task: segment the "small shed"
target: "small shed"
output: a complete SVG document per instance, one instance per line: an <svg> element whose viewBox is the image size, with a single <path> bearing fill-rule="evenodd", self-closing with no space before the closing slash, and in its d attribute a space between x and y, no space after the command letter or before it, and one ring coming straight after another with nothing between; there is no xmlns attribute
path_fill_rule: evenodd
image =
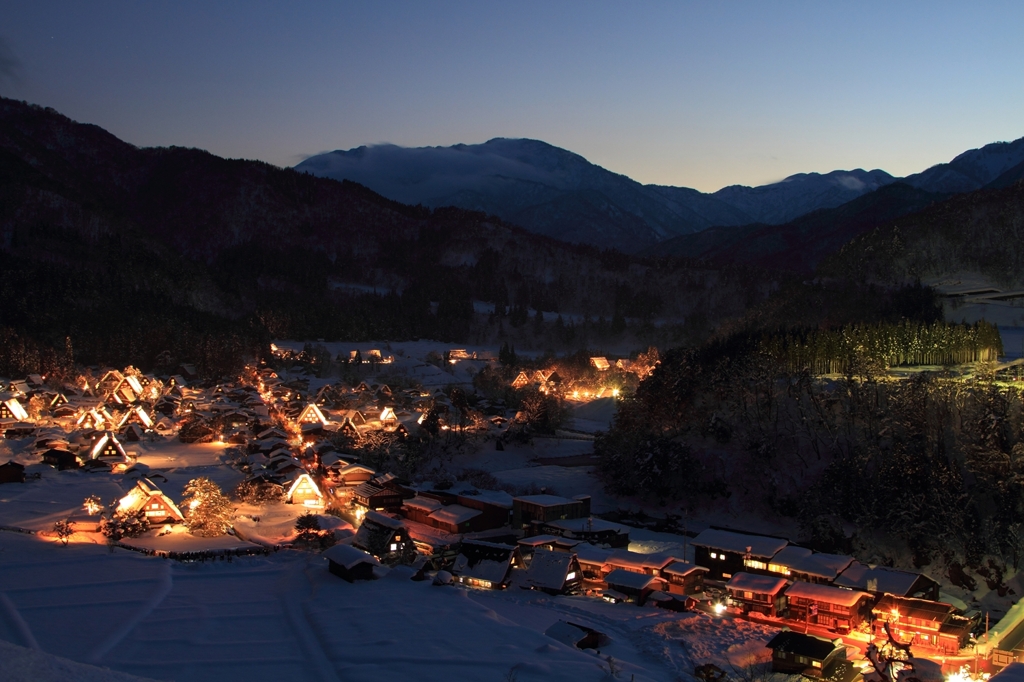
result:
<svg viewBox="0 0 1024 682"><path fill-rule="evenodd" d="M569 646L581 649L598 649L611 641L607 635L589 627L567 621L559 620L545 631L546 635Z"/></svg>
<svg viewBox="0 0 1024 682"><path fill-rule="evenodd" d="M349 545L336 544L324 552L323 556L328 559L330 572L351 583L357 580L373 580L373 568L380 565L378 560L368 553Z"/></svg>
<svg viewBox="0 0 1024 682"><path fill-rule="evenodd" d="M17 482L22 483L26 481L25 472L25 468L22 464L9 460L8 462L0 466L0 484L5 483L12 483Z"/></svg>

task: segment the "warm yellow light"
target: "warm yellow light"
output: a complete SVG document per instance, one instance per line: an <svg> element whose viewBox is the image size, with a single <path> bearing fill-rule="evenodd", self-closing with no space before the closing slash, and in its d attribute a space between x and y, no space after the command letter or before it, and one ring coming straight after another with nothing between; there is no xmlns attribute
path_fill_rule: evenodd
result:
<svg viewBox="0 0 1024 682"><path fill-rule="evenodd" d="M612 391L613 397L619 397L620 393L620 390L618 389L613 389Z"/></svg>
<svg viewBox="0 0 1024 682"><path fill-rule="evenodd" d="M726 608L725 604L721 603L716 603L714 606L715 613L719 615L725 612Z"/></svg>

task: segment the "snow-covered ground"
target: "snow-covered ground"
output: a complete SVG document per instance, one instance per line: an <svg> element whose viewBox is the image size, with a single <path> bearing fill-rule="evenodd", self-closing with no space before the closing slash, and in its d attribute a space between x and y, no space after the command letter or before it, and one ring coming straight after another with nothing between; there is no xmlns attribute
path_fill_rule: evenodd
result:
<svg viewBox="0 0 1024 682"><path fill-rule="evenodd" d="M350 584L327 572L327 561L317 554L286 550L268 556L189 564L78 542L65 547L31 536L0 532L0 640L82 662L159 680L433 680L502 680L514 668L520 680L605 680L611 655L625 680L674 680L691 672L694 662L738 663L761 651L770 633L762 627L739 621L721 622L702 614L681 614L623 604L611 605L586 597L553 597L527 591L478 591L411 581L409 569L397 569L375 582ZM573 649L543 634L559 618L594 627L612 638L600 654Z"/></svg>

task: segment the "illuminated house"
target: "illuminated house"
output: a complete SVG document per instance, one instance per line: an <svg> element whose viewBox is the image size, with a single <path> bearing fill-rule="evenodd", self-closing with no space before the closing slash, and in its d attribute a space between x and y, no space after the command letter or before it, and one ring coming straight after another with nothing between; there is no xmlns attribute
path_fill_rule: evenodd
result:
<svg viewBox="0 0 1024 682"><path fill-rule="evenodd" d="M783 578L769 576L743 572L739 572L732 576L726 584L732 607L743 614L754 612L773 617L779 617L786 609L786 596L784 592L788 582Z"/></svg>
<svg viewBox="0 0 1024 682"><path fill-rule="evenodd" d="M476 540L466 540L462 544L451 570L457 581L465 585L490 589L504 589L508 584L512 574L513 567L521 568L523 564L522 556L518 547Z"/></svg>
<svg viewBox="0 0 1024 682"><path fill-rule="evenodd" d="M604 579L609 588L604 591L605 597L610 597L618 601L632 601L639 605L643 605L652 592L663 590L666 582L663 578L643 573L638 573L621 569L615 569L606 575Z"/></svg>
<svg viewBox="0 0 1024 682"><path fill-rule="evenodd" d="M405 549L405 543L412 541L402 521L374 511L367 511L364 516L361 524L352 541L352 546L368 552L374 555L379 559L402 553Z"/></svg>
<svg viewBox="0 0 1024 682"><path fill-rule="evenodd" d="M582 584L583 572L575 555L565 552L538 549L533 554L529 566L525 571L517 572L515 581L521 588L539 590L551 594L570 594L579 592Z"/></svg>
<svg viewBox="0 0 1024 682"><path fill-rule="evenodd" d="M28 419L28 414L17 398L12 397L0 402L0 420L5 420L24 421Z"/></svg>
<svg viewBox="0 0 1024 682"><path fill-rule="evenodd" d="M597 357L590 357L590 365L599 371L605 371L610 368L610 364L606 357L599 356Z"/></svg>
<svg viewBox="0 0 1024 682"><path fill-rule="evenodd" d="M113 369L106 372L95 385L98 393L105 396L113 392L121 383L125 377L120 371Z"/></svg>
<svg viewBox="0 0 1024 682"><path fill-rule="evenodd" d="M959 614L953 606L942 602L884 594L872 608L875 618L873 626L875 636L884 637L881 624L889 623L892 634L897 640L912 645L916 650L922 647L947 655L955 655L967 644L972 624L970 619Z"/></svg>
<svg viewBox="0 0 1024 682"><path fill-rule="evenodd" d="M864 592L805 582L795 582L786 591L790 619L842 631L848 631L855 628L870 615L874 597Z"/></svg>
<svg viewBox="0 0 1024 682"><path fill-rule="evenodd" d="M131 408L123 415L118 424L119 429L124 428L131 424L137 424L145 429L153 429L154 422L144 407L140 405Z"/></svg>
<svg viewBox="0 0 1024 682"><path fill-rule="evenodd" d="M90 451L89 459L112 459L127 460L127 454L114 433L110 431L106 431L101 437L96 440Z"/></svg>
<svg viewBox="0 0 1024 682"><path fill-rule="evenodd" d="M689 595L704 592L704 575L709 571L704 567L682 561L674 561L661 570L661 575L668 581L667 590L670 594L678 594Z"/></svg>
<svg viewBox="0 0 1024 682"><path fill-rule="evenodd" d="M789 674L800 674L813 678L820 678L832 680L847 680L847 669L853 669L846 659L846 648L839 639L835 642L801 633L790 631L781 631L765 646L772 650L772 671Z"/></svg>
<svg viewBox="0 0 1024 682"><path fill-rule="evenodd" d="M385 407L382 411L379 418L382 428L387 429L393 429L397 427L398 423L398 419L392 407Z"/></svg>
<svg viewBox="0 0 1024 682"><path fill-rule="evenodd" d="M742 571L762 572L769 571L773 558L789 544L787 540L767 536L751 535L715 529L708 529L701 532L691 543L694 548L694 563L709 569L707 579L717 581L725 581Z"/></svg>
<svg viewBox="0 0 1024 682"><path fill-rule="evenodd" d="M525 371L521 371L513 381L511 386L516 389L520 389L530 385L531 379Z"/></svg>
<svg viewBox="0 0 1024 682"><path fill-rule="evenodd" d="M121 498L118 507L119 511L127 511L132 512L143 510L148 521L152 524L159 524L174 523L183 521L183 515L176 505L148 478L141 478L125 497Z"/></svg>
<svg viewBox="0 0 1024 682"><path fill-rule="evenodd" d="M319 488L308 473L302 473L296 477L286 492L285 499L286 503L295 504L300 504L306 506L323 506L324 501L324 497Z"/></svg>
<svg viewBox="0 0 1024 682"><path fill-rule="evenodd" d="M300 424L318 424L322 426L328 422L328 421L318 406L314 403L309 403L297 417L296 422Z"/></svg>
<svg viewBox="0 0 1024 682"><path fill-rule="evenodd" d="M76 422L76 426L80 429L87 430L97 430L102 429L112 422L107 412L101 409L93 408L82 413Z"/></svg>

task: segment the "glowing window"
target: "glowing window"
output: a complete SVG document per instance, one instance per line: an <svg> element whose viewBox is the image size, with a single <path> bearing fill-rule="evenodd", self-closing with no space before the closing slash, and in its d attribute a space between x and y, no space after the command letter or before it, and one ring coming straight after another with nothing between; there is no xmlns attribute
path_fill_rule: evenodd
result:
<svg viewBox="0 0 1024 682"><path fill-rule="evenodd" d="M572 580L576 578L576 572L572 571L567 574L566 578L567 582L568 580Z"/></svg>
<svg viewBox="0 0 1024 682"><path fill-rule="evenodd" d="M712 552L711 551L710 556L712 559L717 559L718 557L716 552Z"/></svg>
<svg viewBox="0 0 1024 682"><path fill-rule="evenodd" d="M390 546L390 551L397 551L398 547L397 543L392 543Z"/></svg>

